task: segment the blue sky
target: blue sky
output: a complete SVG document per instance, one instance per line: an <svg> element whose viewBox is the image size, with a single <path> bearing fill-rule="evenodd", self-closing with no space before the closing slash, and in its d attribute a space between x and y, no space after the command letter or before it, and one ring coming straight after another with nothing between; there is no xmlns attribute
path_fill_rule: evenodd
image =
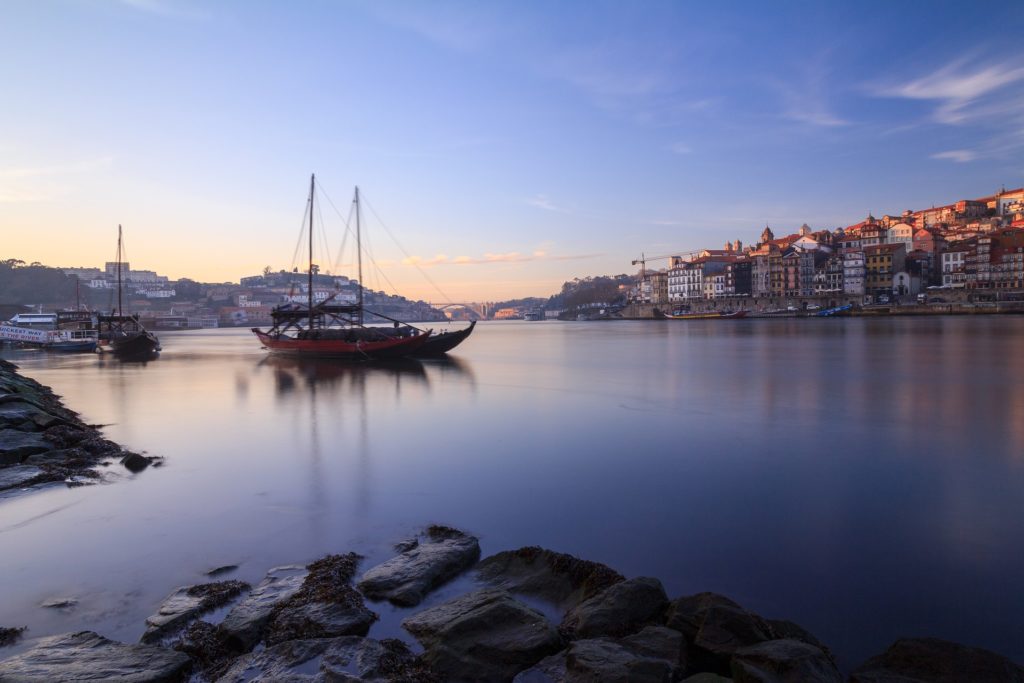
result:
<svg viewBox="0 0 1024 683"><path fill-rule="evenodd" d="M633 271L632 258L755 239L766 223L782 234L806 222L816 229L853 223L865 216L928 206L1024 185L1024 3L856 2L625 3L621 2L192 2L188 0L15 0L5 3L0 28L0 256L63 266L96 265L113 258L116 224L124 224L133 266L206 281L236 280L263 267L290 268L310 174L315 171L334 202L343 207L356 183L405 249L399 250L369 221L370 243L387 281L366 277L370 286L392 284L408 296L439 300L421 270L455 301L551 294L568 278ZM342 229L327 227L336 246Z"/></svg>

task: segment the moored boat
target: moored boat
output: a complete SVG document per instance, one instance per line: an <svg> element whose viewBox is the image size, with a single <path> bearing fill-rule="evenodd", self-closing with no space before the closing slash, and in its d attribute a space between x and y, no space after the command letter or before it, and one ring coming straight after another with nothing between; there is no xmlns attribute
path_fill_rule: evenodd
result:
<svg viewBox="0 0 1024 683"><path fill-rule="evenodd" d="M420 349L431 338L431 333L406 326L400 329L368 326L364 324L359 192L357 187L354 199L356 222L356 245L359 275L358 282L358 301L354 304L337 304L328 299L315 305L313 299L313 237L314 233L313 222L316 189L315 176L312 175L308 203L309 227L308 298L305 306L289 303L275 308L271 314L273 324L269 330L251 329L265 349L273 353L295 356L329 358L355 361L378 360L406 356Z"/></svg>
<svg viewBox="0 0 1024 683"><path fill-rule="evenodd" d="M108 315L99 315L97 319L98 337L102 350L111 352L115 357L124 360L147 360L157 357L161 349L159 339L142 325L137 314L133 315L124 313L123 304L123 280L122 276L123 252L122 227L118 225L117 270L117 289L118 295L117 310Z"/></svg>
<svg viewBox="0 0 1024 683"><path fill-rule="evenodd" d="M844 314L853 308L852 304L845 305L824 309L817 312L814 316L821 317L830 317Z"/></svg>
<svg viewBox="0 0 1024 683"><path fill-rule="evenodd" d="M747 311L743 310L735 311L729 311L693 312L677 310L672 313L665 313L655 308L655 316L662 319L683 320L724 319L733 319L742 318L747 315Z"/></svg>
<svg viewBox="0 0 1024 683"><path fill-rule="evenodd" d="M418 356L435 356L442 355L450 351L468 338L473 331L477 322L473 320L468 327L460 330L452 331L447 331L436 334L427 339L423 344L414 354Z"/></svg>

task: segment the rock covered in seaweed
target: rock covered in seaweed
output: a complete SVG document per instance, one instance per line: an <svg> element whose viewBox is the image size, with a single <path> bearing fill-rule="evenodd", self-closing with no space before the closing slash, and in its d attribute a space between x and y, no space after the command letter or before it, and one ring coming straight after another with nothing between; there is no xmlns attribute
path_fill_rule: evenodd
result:
<svg viewBox="0 0 1024 683"><path fill-rule="evenodd" d="M323 638L353 635L364 636L379 616L366 607L362 595L350 585L361 556L353 553L342 555L331 555L316 561L307 566L307 573L299 590L278 604L273 611L268 624L265 640L270 645L298 638Z"/></svg>
<svg viewBox="0 0 1024 683"><path fill-rule="evenodd" d="M251 587L244 582L231 580L183 587L177 589L161 603L157 612L146 619L147 629L141 638L142 643L155 643L186 625L190 621L207 612L227 603Z"/></svg>

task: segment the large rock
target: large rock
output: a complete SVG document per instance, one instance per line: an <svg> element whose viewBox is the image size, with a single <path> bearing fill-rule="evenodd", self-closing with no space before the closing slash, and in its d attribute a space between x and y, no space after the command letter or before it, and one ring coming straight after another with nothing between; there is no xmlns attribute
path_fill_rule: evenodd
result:
<svg viewBox="0 0 1024 683"><path fill-rule="evenodd" d="M516 676L513 683L559 683L571 681L642 680L660 681L677 680L682 671L683 638L678 631L658 626L648 626L641 631L625 638L615 639L604 638L575 641L567 649L546 658Z"/></svg>
<svg viewBox="0 0 1024 683"><path fill-rule="evenodd" d="M16 643L27 629L27 627L0 627L0 647L5 647Z"/></svg>
<svg viewBox="0 0 1024 683"><path fill-rule="evenodd" d="M572 608L564 617L561 627L563 633L575 638L592 638L598 636L621 636L638 631L644 624L659 620L668 602L666 594L660 581L654 578L642 577L613 584L600 593Z"/></svg>
<svg viewBox="0 0 1024 683"><path fill-rule="evenodd" d="M983 681L995 683L1024 683L1024 668L1004 657L988 650L966 646L935 638L898 639L883 653L871 658L853 671L849 679L850 683L953 683Z"/></svg>
<svg viewBox="0 0 1024 683"><path fill-rule="evenodd" d="M767 641L736 650L732 659L732 676L735 683L801 683L812 680L816 683L843 683L843 678L828 655L818 647L798 640L783 639Z"/></svg>
<svg viewBox="0 0 1024 683"><path fill-rule="evenodd" d="M183 627L190 621L207 612L223 605L251 587L242 581L225 581L184 587L179 588L164 600L156 613L146 618L147 629L141 638L142 643L156 643Z"/></svg>
<svg viewBox="0 0 1024 683"><path fill-rule="evenodd" d="M308 572L306 568L301 566L284 566L270 570L262 582L230 610L219 628L231 643L239 650L248 651L261 640L264 628L278 604L282 603L298 592Z"/></svg>
<svg viewBox="0 0 1024 683"><path fill-rule="evenodd" d="M230 667L217 681L221 683L277 682L286 681L424 680L426 676L416 675L414 657L403 643L392 639L381 641L351 636L348 637L294 640L278 644L256 653L247 654L235 660Z"/></svg>
<svg viewBox="0 0 1024 683"><path fill-rule="evenodd" d="M62 419L53 415L30 403L22 401L9 401L0 404L0 425L15 425L21 423L28 423L31 427L31 431L42 429L62 423Z"/></svg>
<svg viewBox="0 0 1024 683"><path fill-rule="evenodd" d="M184 679L190 669L190 660L185 654L150 645L130 645L109 640L93 632L86 631L45 638L30 650L0 663L0 681L7 683L65 681L108 681L114 683L176 683Z"/></svg>
<svg viewBox="0 0 1024 683"><path fill-rule="evenodd" d="M20 487L28 484L43 474L43 470L38 467L30 465L15 465L10 467L0 468L0 490Z"/></svg>
<svg viewBox="0 0 1024 683"><path fill-rule="evenodd" d="M321 602L287 605L275 613L269 626L266 640L268 644L276 644L299 636L323 638L351 635L365 636L378 616L363 605L360 601L346 604Z"/></svg>
<svg viewBox="0 0 1024 683"><path fill-rule="evenodd" d="M350 585L361 556L354 553L348 554L327 556L307 566L308 573L298 591L276 607L268 624L265 639L268 644L274 644L293 639L323 638L354 635L364 636L378 616L366 607L362 595Z"/></svg>
<svg viewBox="0 0 1024 683"><path fill-rule="evenodd" d="M668 683L672 678L674 670L673 663L663 659L641 656L614 640L604 638L574 641L567 650L566 661L566 681L600 681L604 683Z"/></svg>
<svg viewBox="0 0 1024 683"><path fill-rule="evenodd" d="M689 645L687 659L690 670L729 674L732 654L740 648L775 639L771 626L765 619L744 609L732 600L714 593L702 593L682 597L670 603L666 615L666 625L681 632L686 638Z"/></svg>
<svg viewBox="0 0 1024 683"><path fill-rule="evenodd" d="M399 606L413 606L419 604L427 592L454 577L475 563L480 554L479 542L476 538L453 529L434 526L427 530L428 540L367 571L357 585L366 596L375 600L386 599Z"/></svg>
<svg viewBox="0 0 1024 683"><path fill-rule="evenodd" d="M12 429L2 429L0 433L0 465L8 465L21 463L24 459L31 455L51 450L53 446L44 437L41 433L28 432Z"/></svg>
<svg viewBox="0 0 1024 683"><path fill-rule="evenodd" d="M447 680L472 681L509 680L518 673L558 650L561 644L557 629L539 612L515 600L507 591L492 589L479 590L426 610L404 620L402 624L425 648L423 659Z"/></svg>
<svg viewBox="0 0 1024 683"><path fill-rule="evenodd" d="M481 560L477 568L478 577L494 587L537 597L567 609L597 594L613 584L623 581L624 577L605 565L538 547L526 547L511 551L505 551Z"/></svg>

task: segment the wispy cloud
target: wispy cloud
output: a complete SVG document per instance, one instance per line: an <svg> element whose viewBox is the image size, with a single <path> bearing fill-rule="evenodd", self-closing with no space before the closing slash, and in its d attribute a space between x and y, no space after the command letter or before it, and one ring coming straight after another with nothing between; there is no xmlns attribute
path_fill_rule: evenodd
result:
<svg viewBox="0 0 1024 683"><path fill-rule="evenodd" d="M462 5L457 9L434 3L385 3L373 2L365 5L377 18L388 24L411 32L428 41L446 48L462 52L477 52L494 41L500 26L489 13L485 5Z"/></svg>
<svg viewBox="0 0 1024 683"><path fill-rule="evenodd" d="M549 211L561 213L570 213L569 210L554 203L549 200L545 194L539 194L531 198L526 199L525 203L531 206Z"/></svg>
<svg viewBox="0 0 1024 683"><path fill-rule="evenodd" d="M679 155L684 155L691 154L693 150L689 145L681 142L677 142L670 145L668 149L673 153Z"/></svg>
<svg viewBox="0 0 1024 683"><path fill-rule="evenodd" d="M53 176L86 173L110 167L114 161L112 156L75 162L70 162L45 166L26 167L0 168L0 177L9 178L23 178Z"/></svg>
<svg viewBox="0 0 1024 683"><path fill-rule="evenodd" d="M1024 67L1019 63L1003 62L984 65L970 62L968 58L962 58L940 68L932 73L905 82L873 87L873 94L882 97L937 101L938 107L932 115L937 122L948 124L958 124L966 122L979 112L971 112L972 105L1014 83L1024 80Z"/></svg>
<svg viewBox="0 0 1024 683"><path fill-rule="evenodd" d="M166 17L203 21L210 19L212 15L208 10L186 6L180 2L172 2L168 0L119 0L121 4L140 11Z"/></svg>
<svg viewBox="0 0 1024 683"><path fill-rule="evenodd" d="M783 105L783 116L791 121L816 127L824 127L828 128L845 126L851 123L836 114L832 108L830 87L834 80L831 70L828 66L828 50L817 57L809 60L796 69L791 79L784 81L776 80L767 84L780 94Z"/></svg>
<svg viewBox="0 0 1024 683"><path fill-rule="evenodd" d="M565 261L597 258L604 255L599 253L564 255L553 255L542 249L537 249L530 253L513 252L495 253L489 252L477 257L462 255L450 258L442 254L428 259L417 256L411 256L402 260L403 265L426 267L445 265L457 265L455 266L518 263L537 261Z"/></svg>
<svg viewBox="0 0 1024 683"><path fill-rule="evenodd" d="M75 182L74 178L104 170L112 166L114 157L108 156L95 159L38 166L20 166L0 168L0 178L4 185L0 189L0 203L9 204L51 201L73 191Z"/></svg>
<svg viewBox="0 0 1024 683"><path fill-rule="evenodd" d="M959 163L966 163L976 160L979 156L977 152L965 149L959 149L957 150L951 150L938 153L931 155L931 159L946 160L950 160Z"/></svg>
<svg viewBox="0 0 1024 683"><path fill-rule="evenodd" d="M23 203L46 201L50 200L52 196L46 193L16 188L0 188L0 204Z"/></svg>

